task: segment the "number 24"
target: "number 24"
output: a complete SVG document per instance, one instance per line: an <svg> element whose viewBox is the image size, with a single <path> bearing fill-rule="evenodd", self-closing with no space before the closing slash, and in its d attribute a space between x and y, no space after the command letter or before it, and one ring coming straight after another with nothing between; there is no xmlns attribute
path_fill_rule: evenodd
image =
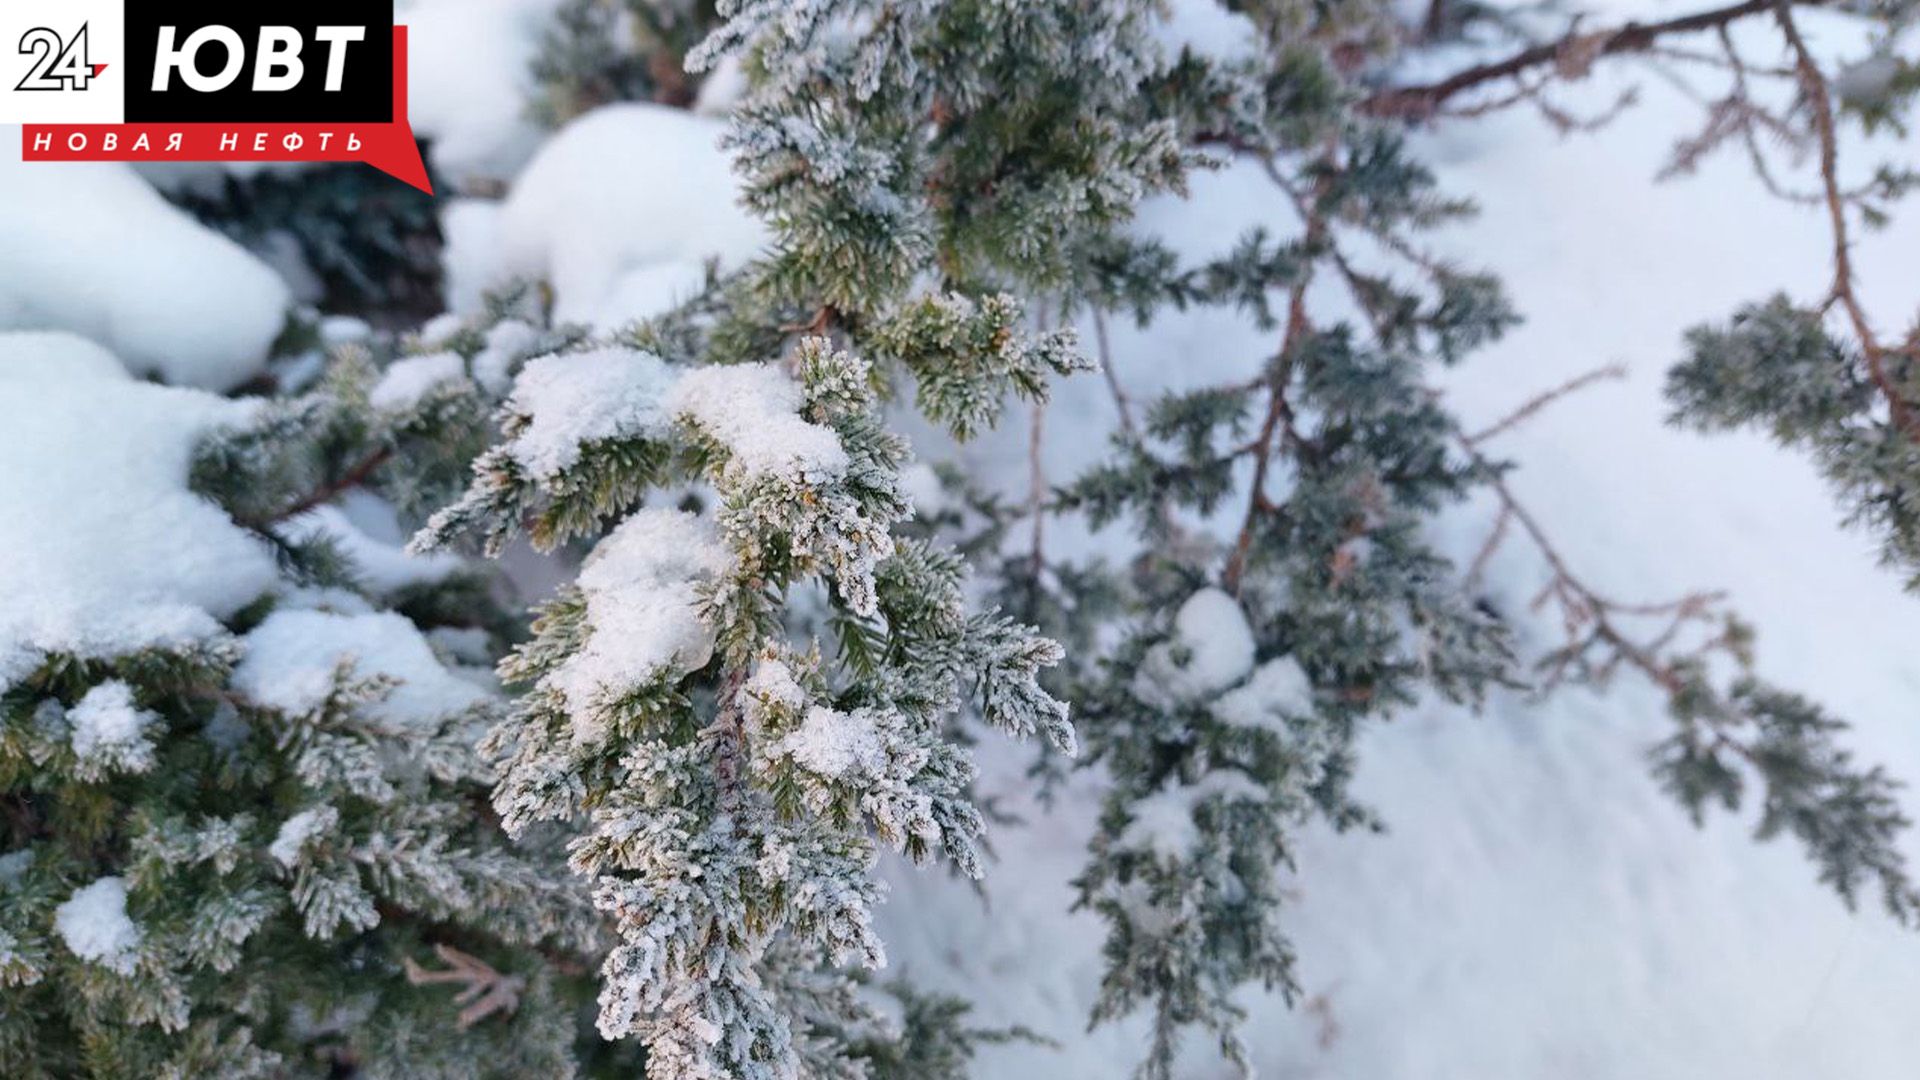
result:
<svg viewBox="0 0 1920 1080"><path fill-rule="evenodd" d="M55 31L43 27L30 30L21 38L18 52L35 57L27 73L14 89L25 91L37 91L71 89L86 90L95 72L86 59L88 29L84 23L71 42L64 42Z"/></svg>

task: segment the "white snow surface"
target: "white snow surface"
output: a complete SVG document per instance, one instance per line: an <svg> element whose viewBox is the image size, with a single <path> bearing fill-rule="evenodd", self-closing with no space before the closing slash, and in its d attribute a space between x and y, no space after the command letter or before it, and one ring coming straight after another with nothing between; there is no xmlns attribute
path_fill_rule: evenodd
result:
<svg viewBox="0 0 1920 1080"><path fill-rule="evenodd" d="M450 222L448 237L449 302L459 310L472 310L484 290L521 278L547 278L555 289L555 319L612 328L657 314L699 291L709 258L730 269L756 254L765 242L763 228L737 205L738 184L728 158L718 147L722 123L651 103L604 106L575 120L545 143L495 212L463 206Z"/></svg>
<svg viewBox="0 0 1920 1080"><path fill-rule="evenodd" d="M675 377L665 364L654 355L615 347L585 352L534 358L520 371L507 407L530 421L511 443L511 456L533 480L551 479L577 463L583 444L613 438L656 437L664 432L666 420L659 403Z"/></svg>
<svg viewBox="0 0 1920 1080"><path fill-rule="evenodd" d="M0 335L0 529L0 687L28 673L47 652L106 659L150 647L184 647L223 633L218 622L272 587L277 570L268 549L186 485L193 447L204 433L218 426L244 423L252 407L197 391L103 378L19 381L9 378L12 335ZM30 350L45 344L45 339L29 339Z"/></svg>
<svg viewBox="0 0 1920 1080"><path fill-rule="evenodd" d="M412 585L439 583L466 564L460 556L445 552L413 553L404 548L404 538L390 506L366 492L349 492L339 504L322 505L280 526L278 532L290 541L303 541L325 536L350 561L358 583L375 592L389 594Z"/></svg>
<svg viewBox="0 0 1920 1080"><path fill-rule="evenodd" d="M282 328L291 297L286 285L273 270L230 240L170 205L127 165L111 163L28 163L21 161L20 128L0 124L0 329L68 330L111 349L134 374L152 374L169 383L225 391L262 371L271 344Z"/></svg>
<svg viewBox="0 0 1920 1080"><path fill-rule="evenodd" d="M242 639L246 651L231 680L233 690L257 704L292 715L306 715L320 706L334 687L334 674L343 660L352 660L353 678L386 676L400 681L388 696L365 707L368 716L393 728L429 727L469 711L490 699L486 691L444 667L421 632L407 618L392 612L351 613L284 609L274 612Z"/></svg>
<svg viewBox="0 0 1920 1080"><path fill-rule="evenodd" d="M528 119L526 104L533 87L529 66L537 53L540 37L560 0L403 0L395 6L396 21L409 27L409 115L416 135L430 139L430 159L437 172L456 185L510 178L538 146L541 130Z"/></svg>
<svg viewBox="0 0 1920 1080"><path fill-rule="evenodd" d="M731 560L706 523L684 511L647 508L635 512L597 544L579 571L578 584L585 596L591 631L584 646L547 677L544 684L564 694L576 719L576 738L585 744L597 740L603 732L591 718L598 704L640 688L667 670L686 672L705 666L712 654L716 635L698 611L698 585L727 571Z"/></svg>
<svg viewBox="0 0 1920 1080"><path fill-rule="evenodd" d="M339 822L339 813L334 807L323 804L298 812L283 822L268 850L269 855L289 870L297 864L304 850L314 838L332 830Z"/></svg>
<svg viewBox="0 0 1920 1080"><path fill-rule="evenodd" d="M1207 587L1194 593L1175 614L1173 638L1150 649L1137 675L1136 690L1147 700L1174 703L1206 697L1241 681L1255 666L1255 642L1244 612L1236 600L1219 588Z"/></svg>
<svg viewBox="0 0 1920 1080"><path fill-rule="evenodd" d="M92 687L66 714L70 744L76 755L84 760L99 757L113 757L129 763L130 771L143 771L152 765L152 747L144 738L148 727L159 719L152 712L138 708L133 699L131 686L115 678Z"/></svg>
<svg viewBox="0 0 1920 1080"><path fill-rule="evenodd" d="M55 909L55 928L69 949L77 956L122 974L133 974L143 934L127 913L127 884L120 876L107 876L81 888Z"/></svg>
<svg viewBox="0 0 1920 1080"><path fill-rule="evenodd" d="M779 475L815 480L841 476L849 462L835 431L798 416L805 395L799 383L771 363L694 368L681 376L664 403L671 414L689 419L705 433L728 448L731 466L754 476Z"/></svg>
<svg viewBox="0 0 1920 1080"><path fill-rule="evenodd" d="M1336 835L1318 826L1303 838L1284 925L1296 946L1310 1009L1249 991L1247 1034L1260 1076L1285 1080L1806 1080L1905 1080L1920 1057L1920 939L1871 909L1849 914L1791 840L1754 841L1751 814L1712 817L1701 830L1649 779L1644 751L1670 729L1661 695L1623 675L1607 695L1567 689L1546 702L1502 692L1483 713L1426 703L1362 735L1356 793L1385 818L1387 833ZM1910 707L1920 682L1920 604L1876 561L1872 537L1842 528L1833 497L1808 460L1751 435L1702 436L1668 428L1660 386L1687 329L1780 289L1814 300L1826 290L1830 244L1819 212L1770 200L1736 152L1712 160L1692 179L1653 183L1674 142L1695 132L1699 107L1644 69L1609 60L1557 104L1596 114L1633 82L1642 101L1599 133L1564 137L1525 109L1441 125L1415 142L1448 193L1475 196L1484 214L1442 240L1467 265L1499 271L1528 322L1445 378L1443 388L1470 428L1499 419L1532 395L1603 364L1626 362L1632 375L1565 400L1490 447L1522 463L1511 481L1575 566L1605 593L1652 600L1717 586L1759 627L1758 670L1854 722L1847 745L1911 782L1920 780L1920 737ZM976 1002L978 1022L1030 1024L1064 1045L985 1047L974 1076L1105 1080L1129 1074L1147 1044L1141 1019L1085 1030L1101 970L1102 921L1070 908L1103 785L1081 773L1052 811L1032 801L1028 749L984 739L980 790L1026 824L994 827L984 900L968 884L891 861L892 902L879 913L894 971ZM1116 368L1135 397L1252 374L1273 337L1221 312L1169 313L1145 331L1112 323ZM1257 169L1241 166L1195 176L1190 200L1157 199L1141 223L1195 257L1222 251L1255 221L1284 233L1296 223ZM1856 269L1879 327L1901 327L1913 312L1915 210L1885 231L1857 236ZM1070 477L1104 453L1063 418L1111 429L1115 411L1099 378L1058 386L1045 462L1049 477ZM1523 543L1510 539L1489 569L1488 599L1517 622L1533 656L1556 643L1557 628L1528 613L1547 569ZM1016 497L1025 491L1027 423L1017 414L960 455ZM1480 501L1447 514L1439 538L1456 561L1469 561L1491 528L1495 509ZM1864 56L1863 36L1840 17L1801 13L1815 47ZM1223 1080L1233 1074L1196 1033L1175 1074L1185 1080ZM1105 550L1114 538L1049 526L1048 547L1064 554ZM1678 9L1637 2L1591 18L1589 27ZM1912 165L1912 150L1889 141L1850 158L1861 170L1888 155ZM1920 817L1920 793L1907 789L1906 812Z"/></svg>
<svg viewBox="0 0 1920 1080"><path fill-rule="evenodd" d="M881 766L883 751L873 717L866 709L845 713L816 704L806 712L800 726L781 740L782 748L801 766L820 776L838 779L853 774L876 772Z"/></svg>
<svg viewBox="0 0 1920 1080"><path fill-rule="evenodd" d="M398 413L414 408L433 390L442 384L464 378L466 372L465 361L458 353L441 352L399 359L385 369L369 394L369 403L377 410Z"/></svg>
<svg viewBox="0 0 1920 1080"><path fill-rule="evenodd" d="M104 380L124 381L130 378L120 362L111 352L94 342L66 331L0 331L0 382L20 383Z"/></svg>
<svg viewBox="0 0 1920 1080"><path fill-rule="evenodd" d="M687 422L729 451L728 467L754 477L776 475L816 482L843 474L849 461L835 431L801 417L805 394L799 383L772 364L748 364L679 370L671 368L651 354L615 347L552 355L529 360L518 375L506 408L528 422L507 445L512 459L535 481L551 480L576 464L585 445L610 438L664 438L672 420Z"/></svg>

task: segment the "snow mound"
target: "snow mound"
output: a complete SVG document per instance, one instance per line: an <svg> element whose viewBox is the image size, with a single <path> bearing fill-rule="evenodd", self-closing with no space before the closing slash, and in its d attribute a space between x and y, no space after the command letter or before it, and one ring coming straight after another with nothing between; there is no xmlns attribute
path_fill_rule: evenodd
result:
<svg viewBox="0 0 1920 1080"><path fill-rule="evenodd" d="M650 354L615 348L537 358L523 367L507 405L509 411L530 421L510 444L512 457L535 480L551 479L577 463L583 444L605 439L659 436L665 427L659 401L672 383L672 374L663 362Z"/></svg>
<svg viewBox="0 0 1920 1080"><path fill-rule="evenodd" d="M766 237L758 221L740 210L729 158L716 145L724 125L680 110L644 103L605 106L574 121L543 145L496 213L462 208L450 228L447 256L452 302L473 305L481 291L520 278L545 278L555 287L555 319L611 328L659 313L700 289L709 258L730 269L756 254Z"/></svg>
<svg viewBox="0 0 1920 1080"><path fill-rule="evenodd" d="M274 612L242 640L247 652L233 674L232 689L256 704L295 716L310 714L322 705L334 687L335 674L343 661L351 661L354 679L388 677L398 683L384 699L366 705L365 711L373 720L398 727L431 726L472 710L490 700L487 692L443 667L417 626L395 613L342 613L312 610L283 610Z"/></svg>
<svg viewBox="0 0 1920 1080"><path fill-rule="evenodd" d="M429 140L429 155L436 171L456 185L509 178L527 160L539 143L542 131L527 118L526 104L533 90L529 69L557 0L402 0L396 6L396 21L409 27L409 114L416 135Z"/></svg>
<svg viewBox="0 0 1920 1080"><path fill-rule="evenodd" d="M1754 841L1752 811L1695 827L1647 773L1646 748L1673 730L1663 695L1622 675L1606 695L1497 693L1483 714L1426 701L1363 733L1354 795L1384 819L1385 834L1309 829L1296 848L1298 896L1279 915L1299 953L1300 1007L1249 988L1247 1034L1258 1075L1309 1080L1699 1080L1703 1078L1905 1080L1920 1049L1910 1003L1920 996L1920 940L1870 908L1849 914L1791 840ZM1440 378L1469 430L1495 422L1534 394L1607 363L1630 363L1633 377L1574 395L1501 438L1497 451L1521 463L1510 482L1576 569L1603 591L1656 600L1697 588L1726 588L1759 630L1759 671L1830 706L1855 724L1845 744L1910 782L1920 778L1920 732L1912 722L1920 606L1875 560L1872 538L1842 528L1829 488L1805 458L1750 435L1705 438L1667 426L1661 374L1680 357L1682 331L1779 288L1816 300L1828 286L1830 242L1820 215L1768 197L1736 149L1681 183L1652 183L1677 141L1698 132L1699 106L1641 68L1597 66L1587 82L1560 86L1556 106L1594 116L1635 83L1642 102L1597 133L1571 138L1522 108L1415 136L1447 194L1475 198L1484 214L1444 237L1443 253L1501 273L1526 324ZM1150 1017L1086 1029L1102 973L1103 920L1072 908L1105 785L1096 774L1073 776L1050 809L1034 800L1030 755L988 739L978 746L980 795L1028 824L995 829L986 892L896 863L882 927L896 970L977 1003L979 1023L1026 1023L1062 1045L983 1047L975 1074L1097 1080L1128 1075L1145 1055ZM1241 316L1197 308L1111 329L1115 371L1134 399L1250 376L1275 342ZM1254 223L1292 227L1283 199L1254 165L1194 175L1191 199L1153 199L1139 223L1195 260L1223 252ZM1902 326L1913 310L1912 206L1887 229L1856 236L1855 264L1878 325ZM1560 628L1529 609L1549 570L1511 538L1487 569L1485 598L1514 623L1530 656L1558 644ZM1029 430L1017 414L967 447L968 461L1003 494L1026 491ZM1211 706L1232 723L1284 718L1297 682L1266 665ZM1484 501L1448 514L1435 537L1460 566L1476 557L1498 513ZM1109 430L1117 414L1098 379L1061 383L1049 413ZM1109 451L1080 427L1047 439L1045 474L1072 477ZM1173 1073L1194 1080L1232 1075L1197 1031ZM1058 558L1113 553L1065 522L1046 536ZM1803 13L1815 45L1859 43L1858 25ZM1182 817L1170 814L1135 837L1179 846ZM1908 787L1902 807L1920 815L1920 789Z"/></svg>
<svg viewBox="0 0 1920 1080"><path fill-rule="evenodd" d="M731 561L706 524L694 515L677 510L643 509L632 515L595 547L579 573L578 583L585 597L592 632L584 646L548 677L546 685L564 695L576 719L576 739L584 744L596 742L601 733L592 720L596 705L638 689L665 672L690 672L707 664L716 638L700 612L699 585L725 572Z"/></svg>
<svg viewBox="0 0 1920 1080"><path fill-rule="evenodd" d="M113 354L93 341L65 331L16 331L0 333L0 382L125 381L129 375Z"/></svg>
<svg viewBox="0 0 1920 1080"><path fill-rule="evenodd" d="M244 423L252 408L198 391L103 379L21 383L0 377L0 568L0 688L27 674L50 652L105 659L153 647L182 648L224 633L218 621L271 589L277 570L268 549L186 485L194 444L210 428Z"/></svg>
<svg viewBox="0 0 1920 1080"><path fill-rule="evenodd" d="M1254 669L1255 647L1252 631L1238 602L1224 591L1210 587L1198 591L1185 601L1175 616L1173 638L1150 649L1142 665L1136 687L1144 700L1174 702L1203 698L1238 683Z"/></svg>
<svg viewBox="0 0 1920 1080"><path fill-rule="evenodd" d="M1216 0L1174 0L1168 6L1166 19L1156 24L1155 35L1171 55L1187 48L1198 55L1215 57L1227 61L1257 56L1261 47L1261 38L1257 25L1243 13L1229 10Z"/></svg>
<svg viewBox="0 0 1920 1080"><path fill-rule="evenodd" d="M155 749L146 737L147 729L159 720L156 715L135 705L131 687L122 680L111 680L93 687L66 713L71 748L83 762L112 763L131 772L143 772L153 766Z"/></svg>
<svg viewBox="0 0 1920 1080"><path fill-rule="evenodd" d="M111 876L101 878L78 890L55 910L55 928L74 955L125 975L133 974L142 937L140 929L126 913L127 885L123 878Z"/></svg>
<svg viewBox="0 0 1920 1080"><path fill-rule="evenodd" d="M18 127L0 127L0 329L57 329L75 332L114 351L134 374L154 375L171 384L229 390L262 371L270 345L281 330L291 297L286 284L260 260L172 206L126 165L102 163L22 163Z"/></svg>

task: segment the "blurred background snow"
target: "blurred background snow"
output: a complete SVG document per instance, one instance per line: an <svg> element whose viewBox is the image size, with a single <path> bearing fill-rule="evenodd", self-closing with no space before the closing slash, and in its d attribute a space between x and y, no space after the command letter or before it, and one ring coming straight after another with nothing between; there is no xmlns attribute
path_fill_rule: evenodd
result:
<svg viewBox="0 0 1920 1080"><path fill-rule="evenodd" d="M1366 735L1357 793L1386 819L1385 835L1313 835L1302 849L1289 922L1309 1000L1297 1010L1253 994L1249 1034L1264 1076L1387 1080L1912 1077L1920 1060L1920 941L1871 911L1849 916L1790 843L1756 844L1745 820L1720 818L1697 830L1648 777L1643 751L1667 730L1663 698L1626 676L1608 693L1502 694L1482 713L1423 706ZM1858 754L1920 781L1920 608L1840 515L1806 461L1749 436L1698 437L1666 428L1660 386L1686 328L1781 288L1804 298L1825 288L1828 237L1816 212L1769 199L1736 155L1710 160L1697 176L1656 186L1652 179L1699 114L1685 92L1631 63L1608 64L1558 99L1575 112L1600 113L1631 85L1640 101L1598 133L1566 136L1527 110L1444 124L1415 138L1448 192L1477 198L1484 214L1440 238L1446 251L1501 274L1528 323L1445 378L1449 400L1470 421L1493 421L1532 395L1603 364L1624 363L1631 376L1580 392L1491 447L1523 465L1511 481L1587 581L1628 600L1719 587L1760 628L1759 670L1852 720ZM761 234L731 203L714 121L642 105L603 110L548 141L523 118L524 89L500 73L523 71L553 0L412 0L415 123L455 188L484 196L442 199L450 304L470 310L483 288L524 272L552 275L561 313L609 326L660 310L696 286L705 258L745 259ZM118 166L21 166L9 131L0 142L0 329L66 329L109 347L134 374L222 392L259 374L291 301L275 269L166 204L138 174ZM1069 911L1099 782L1082 774L1052 810L1032 804L1025 749L983 743L983 788L1027 823L994 830L997 857L983 895L947 876L895 867L885 929L896 971L976 1000L982 1022L1027 1024L1060 1044L988 1048L977 1075L1097 1080L1127 1075L1145 1043L1138 1026L1084 1028L1101 969L1099 920ZM1195 312L1113 330L1117 369L1137 397L1252 371L1274 342L1229 313ZM1253 223L1289 230L1292 217L1257 170L1237 166L1196 177L1190 198L1149 205L1140 223L1198 257L1217 252ZM1889 326L1911 314L1920 238L1911 214L1861 241L1857 267L1877 319ZM1113 409L1097 377L1062 386L1048 419L1047 473L1062 480L1099 456ZM1536 653L1557 640L1528 608L1546 573L1533 552L1510 542L1491 564L1487 595ZM1026 417L1011 415L998 433L952 453L1017 494L1026 487ZM1472 503L1442 521L1445 544L1464 563L1485 540L1493 509ZM1865 53L1864 37L1842 17L1806 13L1815 44L1839 57ZM1233 21L1192 19L1178 33L1214 49L1238 48ZM1064 553L1110 550L1120 539L1063 532L1050 540ZM0 416L42 393L22 378L0 381ZM1612 2L1595 19L1673 13L1676 6ZM1208 1047L1196 1046L1186 1076L1226 1076ZM1915 151L1886 142L1852 149L1858 165ZM147 391L108 386L115 402Z"/></svg>

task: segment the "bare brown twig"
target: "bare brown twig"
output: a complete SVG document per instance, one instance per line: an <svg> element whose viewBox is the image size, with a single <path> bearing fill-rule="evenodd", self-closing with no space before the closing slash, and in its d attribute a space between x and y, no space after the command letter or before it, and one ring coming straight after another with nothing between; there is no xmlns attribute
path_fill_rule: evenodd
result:
<svg viewBox="0 0 1920 1080"><path fill-rule="evenodd" d="M1653 23L1630 22L1614 29L1587 33L1571 32L1556 40L1524 49L1504 59L1469 67L1435 83L1392 87L1375 92L1360 103L1361 111L1377 117L1417 121L1432 118L1450 99L1487 84L1521 76L1537 68L1552 66L1573 77L1583 74L1600 57L1624 53L1645 52L1667 37L1714 29L1774 9L1780 0L1742 0L1742 2ZM1819 6L1822 0L1813 0L1805 6Z"/></svg>
<svg viewBox="0 0 1920 1080"><path fill-rule="evenodd" d="M1846 215L1848 200L1838 180L1838 144L1829 86L1793 18L1791 5L1775 1L1774 14L1794 58L1818 146L1819 169L1832 238L1834 274L1828 302L1841 305L1858 339L1872 381L1887 403L1893 424L1912 441L1920 442L1920 425L1886 369L1886 349L1873 330L1857 292L1851 252L1851 237Z"/></svg>
<svg viewBox="0 0 1920 1080"><path fill-rule="evenodd" d="M1601 381L1624 379L1627 374L1626 366L1616 363L1586 372L1535 396L1499 420L1478 432L1463 437L1468 445L1477 446L1524 423L1544 409L1562 398Z"/></svg>
<svg viewBox="0 0 1920 1080"><path fill-rule="evenodd" d="M393 456L392 447L383 447L369 454L336 479L323 485L263 520L243 523L259 530L292 519L328 503L338 496L367 482L377 470Z"/></svg>
<svg viewBox="0 0 1920 1080"><path fill-rule="evenodd" d="M412 985L452 984L463 987L453 999L455 1004L463 1007L457 1017L457 1026L463 1030L496 1013L511 1014L518 1006L520 993L525 989L525 978L503 974L478 958L447 945L434 945L434 952L450 968L439 970L425 969L408 957L403 960L407 981Z"/></svg>

